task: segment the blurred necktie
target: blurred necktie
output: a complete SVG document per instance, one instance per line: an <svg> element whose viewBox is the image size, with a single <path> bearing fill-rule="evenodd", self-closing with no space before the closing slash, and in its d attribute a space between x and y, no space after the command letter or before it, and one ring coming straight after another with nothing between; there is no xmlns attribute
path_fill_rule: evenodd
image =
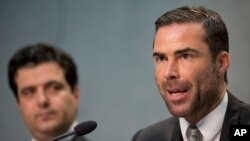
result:
<svg viewBox="0 0 250 141"><path fill-rule="evenodd" d="M196 126L196 125L191 124L191 126L190 124L186 132L186 136L188 140L189 141L201 141L202 136L200 132Z"/></svg>

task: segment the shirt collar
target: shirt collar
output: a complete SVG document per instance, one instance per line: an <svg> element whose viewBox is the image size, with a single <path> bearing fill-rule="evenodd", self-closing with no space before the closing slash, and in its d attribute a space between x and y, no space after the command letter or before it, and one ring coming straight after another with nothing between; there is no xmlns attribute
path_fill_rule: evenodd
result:
<svg viewBox="0 0 250 141"><path fill-rule="evenodd" d="M196 124L196 125L200 131L203 137L203 140L213 140L214 138L218 138L218 137L220 134L223 122L227 107L228 101L228 96L227 92L226 92L223 98L223 99L217 107L209 113ZM184 141L186 141L186 131L190 123L183 118L179 118L180 123L181 131Z"/></svg>
<svg viewBox="0 0 250 141"><path fill-rule="evenodd" d="M74 130L74 127L79 123L76 121L74 121L71 125L68 131L70 131ZM69 140L72 139L72 136L70 136L65 139L65 140ZM38 141L33 137L32 136L31 141Z"/></svg>

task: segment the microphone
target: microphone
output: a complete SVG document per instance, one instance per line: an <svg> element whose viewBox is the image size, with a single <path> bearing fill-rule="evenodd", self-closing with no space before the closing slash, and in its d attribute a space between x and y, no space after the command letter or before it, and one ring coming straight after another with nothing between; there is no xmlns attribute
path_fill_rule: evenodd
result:
<svg viewBox="0 0 250 141"><path fill-rule="evenodd" d="M94 121L85 121L87 122L83 122L75 126L73 131L67 132L52 139L49 141L57 141L61 139L66 138L66 137L74 135L79 136L85 135L93 131L97 127L97 123Z"/></svg>

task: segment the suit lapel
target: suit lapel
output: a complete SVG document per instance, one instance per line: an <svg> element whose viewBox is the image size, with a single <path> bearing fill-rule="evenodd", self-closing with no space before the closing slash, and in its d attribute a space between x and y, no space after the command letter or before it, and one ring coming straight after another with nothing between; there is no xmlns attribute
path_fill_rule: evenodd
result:
<svg viewBox="0 0 250 141"><path fill-rule="evenodd" d="M240 111L240 103L238 99L236 99L228 90L228 104L224 120L221 132L220 141L229 141L229 133L230 125L235 125L239 123Z"/></svg>
<svg viewBox="0 0 250 141"><path fill-rule="evenodd" d="M183 141L183 140L180 127L179 120L177 117L174 117L174 119L172 123L171 123L173 128L170 130L166 132L170 132L170 134L168 135L170 135L167 140L170 141Z"/></svg>

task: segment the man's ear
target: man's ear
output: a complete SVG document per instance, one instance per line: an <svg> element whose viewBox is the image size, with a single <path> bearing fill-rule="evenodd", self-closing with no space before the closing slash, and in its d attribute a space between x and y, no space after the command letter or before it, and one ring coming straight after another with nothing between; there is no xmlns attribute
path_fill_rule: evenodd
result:
<svg viewBox="0 0 250 141"><path fill-rule="evenodd" d="M16 101L16 103L18 105L18 109L20 105L20 97L17 91L15 96L15 101ZM17 90L18 91L18 90Z"/></svg>
<svg viewBox="0 0 250 141"><path fill-rule="evenodd" d="M78 104L79 104L80 98L80 89L78 85L75 85L73 88L72 92Z"/></svg>
<svg viewBox="0 0 250 141"><path fill-rule="evenodd" d="M16 97L16 103L18 107L19 109L20 107L20 101L19 97Z"/></svg>
<svg viewBox="0 0 250 141"><path fill-rule="evenodd" d="M216 66L218 71L218 75L221 76L225 77L224 76L229 67L230 63L230 56L228 52L224 51L220 53L217 57L216 62Z"/></svg>

